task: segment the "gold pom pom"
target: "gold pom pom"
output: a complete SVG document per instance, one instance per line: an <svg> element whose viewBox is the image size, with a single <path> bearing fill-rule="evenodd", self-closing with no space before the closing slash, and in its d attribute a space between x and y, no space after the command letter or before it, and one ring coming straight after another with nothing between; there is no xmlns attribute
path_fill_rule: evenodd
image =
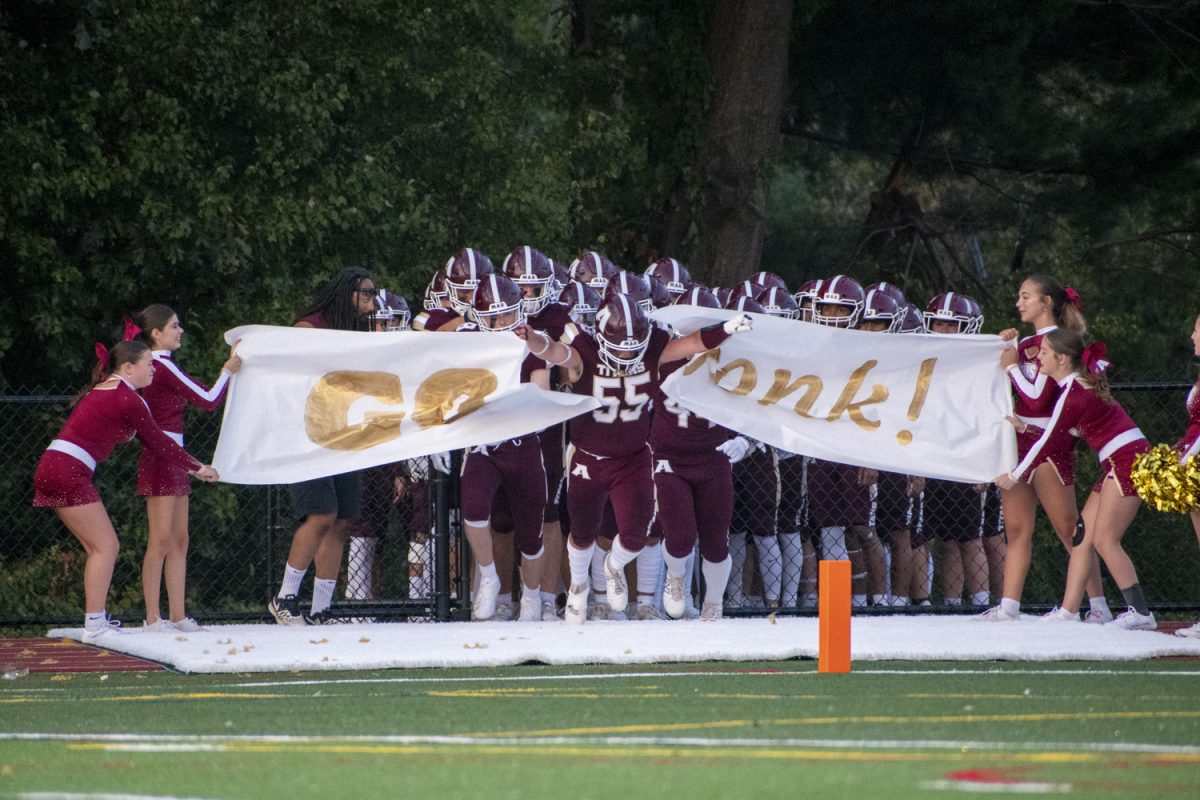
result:
<svg viewBox="0 0 1200 800"><path fill-rule="evenodd" d="M1131 477L1140 498L1149 506L1159 511L1186 513L1200 508L1200 457L1194 456L1181 465L1179 452L1167 444L1159 444L1136 458L1132 467Z"/></svg>

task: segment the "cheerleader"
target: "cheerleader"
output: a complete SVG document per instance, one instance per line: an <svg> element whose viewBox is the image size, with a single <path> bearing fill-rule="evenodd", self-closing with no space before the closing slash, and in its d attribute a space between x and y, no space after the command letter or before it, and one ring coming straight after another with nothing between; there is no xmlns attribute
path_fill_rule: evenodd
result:
<svg viewBox="0 0 1200 800"><path fill-rule="evenodd" d="M159 632L200 630L199 625L185 614L185 594L190 484L185 470L159 457L150 448L143 448L139 459L137 495L146 498L149 536L143 562L142 575L146 614L143 630ZM172 353L180 347L184 330L175 311L163 304L152 304L136 315L135 324L141 328L138 338L150 347L155 366L154 376L142 395L156 423L181 446L184 442L183 425L184 409L189 405L204 411L213 411L222 403L230 376L239 370L242 362L236 354L236 343L212 388L206 387L181 370L172 359ZM160 591L165 573L170 618L160 617Z"/></svg>
<svg viewBox="0 0 1200 800"><path fill-rule="evenodd" d="M1021 433L1040 433L1016 468L995 480L1002 490L1010 490L1021 481L1028 481L1037 465L1061 448L1073 447L1076 432L1098 455L1102 471L1081 512L1085 531L1081 542L1071 549L1066 589L1061 606L1048 614L1049 619L1076 620L1095 553L1103 559L1130 608L1113 622L1126 629L1155 630L1155 618L1149 610L1132 561L1121 546L1121 539L1141 505L1130 476L1134 458L1150 449L1146 439L1121 406L1110 396L1103 374L1103 345L1097 343L1085 348L1080 334L1060 328L1045 334L1038 353L1042 373L1059 385L1058 398L1045 428L1040 430L1019 419L1009 418Z"/></svg>
<svg viewBox="0 0 1200 800"><path fill-rule="evenodd" d="M36 467L34 507L51 507L84 548L87 555L84 571L85 614L85 642L118 631L120 623L106 618L106 597L120 546L115 529L92 480L97 465L107 459L115 446L136 436L159 460L209 483L218 479L218 471L191 456L156 424L144 400L136 393L150 384L156 368L149 348L143 341L121 341L110 351L97 344L98 364L93 376L95 385L78 402L58 436L52 441Z"/></svg>
<svg viewBox="0 0 1200 800"><path fill-rule="evenodd" d="M1181 463L1200 453L1200 380L1199 378L1187 397L1188 425L1183 438L1177 443L1176 448L1181 454ZM1197 317L1191 337L1195 356L1200 359L1200 317ZM1200 638L1200 620L1196 624L1176 631L1179 636L1194 638ZM1200 510L1192 510L1189 515L1199 543L1200 541Z"/></svg>
<svg viewBox="0 0 1200 800"><path fill-rule="evenodd" d="M976 618L985 621L1010 621L1019 619L1021 597L1031 561L1034 524L1037 505L1041 504L1053 529L1065 548L1070 551L1078 514L1074 490L1074 451L1071 446L1045 454L1032 467L1030 479L1000 493L1006 529L1007 545L1002 597L999 604ZM1035 333L1019 341L1015 359L1004 362L1015 393L1014 414L1028 426L1045 426L1061 389L1041 371L1037 357L1044 335L1059 328L1082 335L1087 329L1081 312L1079 294L1048 276L1034 274L1021 284L1016 304L1021 321L1034 326ZM1094 563L1087 580L1087 592L1090 599L1089 622L1105 622L1113 619L1103 595L1098 563ZM1036 437L1028 432L1017 434L1018 459L1024 459ZM1015 340L1019 334L1015 328L1000 332L1001 339Z"/></svg>

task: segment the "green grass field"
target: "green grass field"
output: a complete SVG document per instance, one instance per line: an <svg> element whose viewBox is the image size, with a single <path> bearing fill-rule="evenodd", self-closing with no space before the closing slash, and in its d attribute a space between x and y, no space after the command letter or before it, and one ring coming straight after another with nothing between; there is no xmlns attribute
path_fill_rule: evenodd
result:
<svg viewBox="0 0 1200 800"><path fill-rule="evenodd" d="M620 795L691 798L887 798L978 796L979 792L1059 794L1090 798L1200 798L1200 662L1183 660L1113 664L865 663L848 675L820 675L811 661L614 668L610 666L195 676L168 673L33 675L0 685L0 797L96 797L112 795L202 798L610 798Z"/></svg>

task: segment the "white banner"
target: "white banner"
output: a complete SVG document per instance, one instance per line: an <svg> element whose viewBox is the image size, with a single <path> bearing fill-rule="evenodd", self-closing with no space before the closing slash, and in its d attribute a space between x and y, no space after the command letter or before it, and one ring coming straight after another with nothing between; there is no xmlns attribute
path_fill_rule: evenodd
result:
<svg viewBox="0 0 1200 800"><path fill-rule="evenodd" d="M754 330L728 338L718 349L697 357L663 383L666 394L695 413L778 448L831 461L932 478L985 483L1016 465L1015 429L1003 418L1013 412L1009 381L999 365L1001 351L1009 345L993 335L902 335L845 330L754 314ZM732 317L733 312L674 305L653 314L684 333Z"/></svg>
<svg viewBox="0 0 1200 800"><path fill-rule="evenodd" d="M520 437L599 407L594 398L545 391L520 382L520 367L527 350L514 335L482 333L451 335L411 332L372 334L314 329L253 325L227 331L226 342L241 340L238 351L245 365L231 380L220 436L213 462L224 482L244 484L292 483L439 452Z"/></svg>

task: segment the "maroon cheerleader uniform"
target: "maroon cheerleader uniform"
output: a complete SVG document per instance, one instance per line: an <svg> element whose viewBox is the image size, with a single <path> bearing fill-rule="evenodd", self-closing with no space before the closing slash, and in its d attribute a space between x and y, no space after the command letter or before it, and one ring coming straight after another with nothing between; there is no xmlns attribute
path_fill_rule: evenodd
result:
<svg viewBox="0 0 1200 800"><path fill-rule="evenodd" d="M136 436L144 446L162 460L184 471L196 471L203 465L188 453L156 424L146 403L127 381L121 380L112 388L99 387L92 390L80 400L57 437L49 446L39 462L34 475L35 493L34 506L58 508L84 505L101 501L91 478L97 465L107 459L116 445L129 441Z"/></svg>

